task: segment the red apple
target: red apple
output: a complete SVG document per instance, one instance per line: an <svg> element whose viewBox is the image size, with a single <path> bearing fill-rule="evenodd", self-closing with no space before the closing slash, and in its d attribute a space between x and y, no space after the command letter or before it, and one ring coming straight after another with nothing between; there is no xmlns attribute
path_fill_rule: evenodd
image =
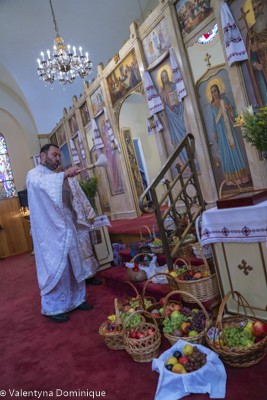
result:
<svg viewBox="0 0 267 400"><path fill-rule="evenodd" d="M134 339L138 338L137 337L138 332L134 331L135 332L131 332L129 336L130 338Z"/></svg>
<svg viewBox="0 0 267 400"><path fill-rule="evenodd" d="M146 337L146 335L142 332L138 332L136 337L138 338L136 339L142 339Z"/></svg>
<svg viewBox="0 0 267 400"><path fill-rule="evenodd" d="M252 330L251 331L252 335L256 336L257 337L265 337L267 333L267 326L265 324L260 321L257 321L253 322Z"/></svg>
<svg viewBox="0 0 267 400"><path fill-rule="evenodd" d="M151 336L155 331L156 330L152 328L147 331L147 336Z"/></svg>
<svg viewBox="0 0 267 400"><path fill-rule="evenodd" d="M184 366L184 363L185 365L188 361L189 363L188 357L187 356L183 356L179 358L178 363L179 363Z"/></svg>
<svg viewBox="0 0 267 400"><path fill-rule="evenodd" d="M166 308L166 312L167 316L170 316L172 313L174 311L169 308Z"/></svg>
<svg viewBox="0 0 267 400"><path fill-rule="evenodd" d="M165 300L165 297L164 297L160 299L160 304L162 308Z"/></svg>
<svg viewBox="0 0 267 400"><path fill-rule="evenodd" d="M175 304L173 307L174 311L180 311L181 307L182 308L179 304Z"/></svg>

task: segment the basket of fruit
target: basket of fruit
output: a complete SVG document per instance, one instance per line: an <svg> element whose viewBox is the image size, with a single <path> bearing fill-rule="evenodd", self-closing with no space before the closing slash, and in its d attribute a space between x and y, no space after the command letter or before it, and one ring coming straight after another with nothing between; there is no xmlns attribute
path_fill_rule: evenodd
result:
<svg viewBox="0 0 267 400"><path fill-rule="evenodd" d="M152 314L156 321L160 329L163 329L163 323L164 319L163 312L163 306L165 298L166 297L162 297L159 302L156 302L148 307L146 307L146 310ZM168 303L167 311L167 315L170 315L173 311L182 309L182 305L180 301L176 300L172 300L172 301L169 305ZM165 273L158 273L148 279L145 284L143 288L142 295L142 301L145 306L144 302L146 298L145 295L146 288L150 280L152 280L155 276L164 275L168 278L168 277L172 277L169 274ZM178 289L177 283L176 285L176 289Z"/></svg>
<svg viewBox="0 0 267 400"><path fill-rule="evenodd" d="M187 307L183 307L178 311L174 311L168 316L167 310L167 306L169 297L175 294L180 294L184 298L185 291L178 290L169 293L165 298L163 307L164 311L163 331L164 335L169 341L173 346L180 338L192 344L205 344L205 337L206 333L212 322L211 320L212 314L208 313L200 301L193 295L188 293L191 298L191 302L199 304L200 309L191 309Z"/></svg>
<svg viewBox="0 0 267 400"><path fill-rule="evenodd" d="M175 278L178 284L179 290L182 290L187 293L183 297L184 301L191 303L193 302L191 297L187 295L187 294L191 294L197 298L202 303L220 296L217 278L217 274L215 272L211 273L209 265L201 250L193 244L188 244L186 248L187 270L179 275ZM196 267L192 267L189 254L189 247L197 249L201 256L204 264Z"/></svg>
<svg viewBox="0 0 267 400"><path fill-rule="evenodd" d="M135 282L139 282L143 281L147 279L147 275L146 270L147 269L154 265L156 268L158 265L156 261L156 256L152 256L148 254L144 253L140 253L135 256L135 257L131 259L130 263L124 263L127 268L127 274L130 281Z"/></svg>
<svg viewBox="0 0 267 400"><path fill-rule="evenodd" d="M151 241L152 243L154 239L149 228L149 227L145 226L145 225L140 227L140 239L138 242L132 243L130 245L131 251L131 255L133 256L140 253L149 253L150 251L150 249L148 245ZM142 233L142 228L146 228L149 234L149 237L143 238Z"/></svg>
<svg viewBox="0 0 267 400"><path fill-rule="evenodd" d="M153 323L145 321L143 321L137 325L128 327L129 316L125 321L123 325L123 339L124 349L130 354L134 361L141 363L148 362L152 361L152 359L158 356L160 343L161 343L161 335L155 319L150 313L144 310L138 310L133 313L131 318L141 317L141 314L145 314L149 319L153 318Z"/></svg>
<svg viewBox="0 0 267 400"><path fill-rule="evenodd" d="M137 317L131 318L131 312L125 312L122 305L120 301L116 298L114 301L115 310L115 314L108 317L108 320L103 323L102 324L99 329L99 333L104 339L105 343L109 348L113 350L117 350L124 349L124 346L122 336L122 325L127 318L127 327L130 327L145 321L145 318L139 314Z"/></svg>
<svg viewBox="0 0 267 400"><path fill-rule="evenodd" d="M186 236L182 245L179 249L175 254L175 258L176 257L182 256L186 254L186 248L187 244L191 243L195 243L196 241L195 235L191 234L186 235ZM175 247L180 241L179 237L176 236L175 235L169 245L169 251L171 252L173 251ZM189 254L191 254L193 253L193 249L191 247L190 250Z"/></svg>
<svg viewBox="0 0 267 400"><path fill-rule="evenodd" d="M186 261L181 258L177 258L179 259L176 259L174 265L173 264L174 269L168 274L172 276L167 276L167 278L169 285L172 290L175 290L179 289L178 285L175 279L178 275L188 270L188 266L186 262ZM178 261L182 261L184 265L182 266L184 267L179 267L177 264Z"/></svg>
<svg viewBox="0 0 267 400"><path fill-rule="evenodd" d="M156 220L153 225L153 235L154 241L149 243L148 246L149 244L150 251L156 254L163 254L163 248L161 239L156 236L155 230L155 226L157 222L157 220Z"/></svg>
<svg viewBox="0 0 267 400"><path fill-rule="evenodd" d="M223 362L233 367L248 367L258 363L266 356L267 340L267 321L255 317L255 313L242 295L239 292L231 291L227 293L220 306L216 321L207 333L206 339L208 344L212 350L218 353ZM223 317L224 309L229 296L236 294L238 298L237 305L237 315L227 317ZM241 305L243 307L245 315L239 315L239 309ZM253 316L247 316L246 308L249 308Z"/></svg>
<svg viewBox="0 0 267 400"><path fill-rule="evenodd" d="M134 312L135 311L142 308L142 309L146 309L157 302L155 298L151 296L147 296L143 298L142 297L138 292L136 288L131 282L127 281L124 282L123 283L123 289L122 287L123 292L123 296L125 300L123 304L124 311L129 312L132 308ZM125 286L128 285L135 291L136 297L134 298L127 295L125 291Z"/></svg>
<svg viewBox="0 0 267 400"><path fill-rule="evenodd" d="M226 390L226 380L227 378L225 368L218 355L209 349L199 344L192 346L181 339L173 346L161 354L159 358L153 360L152 367L152 371L156 371L160 374L156 391L155 400L180 399L186 396L190 393L209 393L211 398L225 398Z"/></svg>

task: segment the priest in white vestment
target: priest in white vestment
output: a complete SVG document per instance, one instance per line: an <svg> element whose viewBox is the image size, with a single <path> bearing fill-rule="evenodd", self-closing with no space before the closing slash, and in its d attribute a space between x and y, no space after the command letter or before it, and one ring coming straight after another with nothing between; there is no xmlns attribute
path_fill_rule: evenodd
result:
<svg viewBox="0 0 267 400"><path fill-rule="evenodd" d="M47 144L41 148L41 164L30 171L27 176L27 187L31 226L35 255L38 281L41 293L41 313L55 322L66 322L69 318L67 312L78 308L84 311L92 309L91 305L85 302L87 296L85 279L95 274L98 267L98 263L94 256L89 236L90 221L96 216L93 209L75 177L80 172L80 168L74 167L62 172L56 173L60 164L61 153L57 146Z"/></svg>

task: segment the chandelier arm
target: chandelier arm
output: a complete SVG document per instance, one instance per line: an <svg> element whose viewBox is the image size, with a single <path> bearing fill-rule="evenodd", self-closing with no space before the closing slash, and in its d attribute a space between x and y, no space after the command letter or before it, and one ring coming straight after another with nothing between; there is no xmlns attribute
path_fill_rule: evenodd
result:
<svg viewBox="0 0 267 400"><path fill-rule="evenodd" d="M60 36L59 34L57 25L53 9L51 0L49 0L51 8L52 15L53 17L53 21L55 26L56 36L57 37L59 38Z"/></svg>

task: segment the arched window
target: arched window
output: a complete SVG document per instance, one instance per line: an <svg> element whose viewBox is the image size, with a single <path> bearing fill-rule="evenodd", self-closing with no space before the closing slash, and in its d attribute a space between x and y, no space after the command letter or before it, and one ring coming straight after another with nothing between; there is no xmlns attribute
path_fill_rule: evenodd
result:
<svg viewBox="0 0 267 400"><path fill-rule="evenodd" d="M4 137L0 132L0 199L10 198L18 196L17 195L16 189L15 187L14 180L11 167L7 149L6 142Z"/></svg>

